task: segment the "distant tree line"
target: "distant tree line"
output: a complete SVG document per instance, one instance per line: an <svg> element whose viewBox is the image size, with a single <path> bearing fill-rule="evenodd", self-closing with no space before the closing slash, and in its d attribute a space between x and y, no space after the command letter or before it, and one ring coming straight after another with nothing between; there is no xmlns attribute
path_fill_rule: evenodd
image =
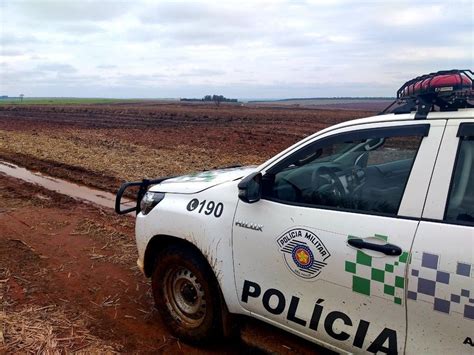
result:
<svg viewBox="0 0 474 355"><path fill-rule="evenodd" d="M21 94L17 97L10 97L7 95L0 95L0 100L6 100L19 99L21 103L22 102L24 97L24 94Z"/></svg>
<svg viewBox="0 0 474 355"><path fill-rule="evenodd" d="M237 99L233 99L227 98L222 95L217 95L213 94L215 95L205 95L202 99L190 98L181 98L180 101L192 101L197 102L195 101L208 102L214 102L216 105L220 105L221 102L231 102L235 103L239 101Z"/></svg>

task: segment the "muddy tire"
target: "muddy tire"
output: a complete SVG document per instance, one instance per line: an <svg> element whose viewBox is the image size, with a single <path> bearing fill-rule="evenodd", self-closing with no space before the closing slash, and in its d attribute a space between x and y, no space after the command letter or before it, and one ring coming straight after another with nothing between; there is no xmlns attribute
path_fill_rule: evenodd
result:
<svg viewBox="0 0 474 355"><path fill-rule="evenodd" d="M171 246L160 252L156 259L154 271L152 277L152 288L155 304L165 325L173 335L185 341L196 344L203 344L210 340L222 337L222 306L220 292L216 279L212 270L205 259L198 253L186 246L177 245Z"/></svg>

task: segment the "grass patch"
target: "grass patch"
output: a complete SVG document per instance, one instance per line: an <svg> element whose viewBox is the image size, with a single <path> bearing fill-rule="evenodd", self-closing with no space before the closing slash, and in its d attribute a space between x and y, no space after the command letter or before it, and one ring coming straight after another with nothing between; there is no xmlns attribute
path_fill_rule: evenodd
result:
<svg viewBox="0 0 474 355"><path fill-rule="evenodd" d="M134 103L147 100L143 99L122 99L100 98L76 98L54 97L45 97L41 98L23 98L22 102L19 98L14 98L0 99L0 105L62 105L101 104L128 103Z"/></svg>

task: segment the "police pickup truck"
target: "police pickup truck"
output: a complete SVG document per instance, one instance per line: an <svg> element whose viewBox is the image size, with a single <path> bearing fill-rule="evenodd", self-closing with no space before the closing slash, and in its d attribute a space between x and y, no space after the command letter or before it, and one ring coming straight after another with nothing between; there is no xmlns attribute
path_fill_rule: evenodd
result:
<svg viewBox="0 0 474 355"><path fill-rule="evenodd" d="M341 123L311 135L257 167L243 167L201 172L193 175L125 183L117 193L116 210L120 214L136 211L136 240L139 256L138 265L152 281L152 290L159 313L173 334L189 342L204 342L227 333L236 314L254 317L332 350L344 353L474 353L474 107L469 101L474 98L473 74L472 70L451 70L424 75L407 82L398 90L396 102L378 116ZM136 206L122 210L121 197L129 186L139 186Z"/></svg>

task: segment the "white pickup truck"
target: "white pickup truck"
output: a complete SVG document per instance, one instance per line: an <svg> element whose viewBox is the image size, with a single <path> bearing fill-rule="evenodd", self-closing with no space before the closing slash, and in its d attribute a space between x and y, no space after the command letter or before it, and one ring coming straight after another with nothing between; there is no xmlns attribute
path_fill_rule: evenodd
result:
<svg viewBox="0 0 474 355"><path fill-rule="evenodd" d="M191 342L203 342L224 334L237 314L254 317L338 352L346 353L474 353L474 110L469 101L474 95L472 70L454 70L428 74L409 81L398 90L396 104L378 116L341 123L311 135L259 166L208 171L186 176L123 184L117 195L116 210L120 213L136 211L136 240L139 254L138 265L152 281L154 299L164 322L174 335ZM130 186L140 186L136 207L121 210L121 195Z"/></svg>

